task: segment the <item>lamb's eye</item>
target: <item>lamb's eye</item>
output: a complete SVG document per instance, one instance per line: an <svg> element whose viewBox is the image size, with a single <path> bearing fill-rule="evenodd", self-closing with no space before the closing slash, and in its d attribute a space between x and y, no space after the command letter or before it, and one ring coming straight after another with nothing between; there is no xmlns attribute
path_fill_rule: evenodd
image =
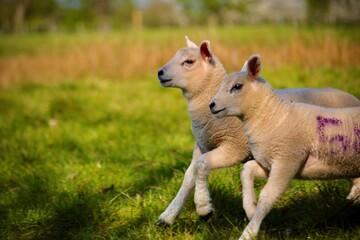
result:
<svg viewBox="0 0 360 240"><path fill-rule="evenodd" d="M188 59L184 61L184 64L187 63L185 64L192 65L195 61L191 59Z"/></svg>
<svg viewBox="0 0 360 240"><path fill-rule="evenodd" d="M244 84L236 84L231 88L230 92L232 92L236 90L237 90L237 91L242 89L243 85Z"/></svg>

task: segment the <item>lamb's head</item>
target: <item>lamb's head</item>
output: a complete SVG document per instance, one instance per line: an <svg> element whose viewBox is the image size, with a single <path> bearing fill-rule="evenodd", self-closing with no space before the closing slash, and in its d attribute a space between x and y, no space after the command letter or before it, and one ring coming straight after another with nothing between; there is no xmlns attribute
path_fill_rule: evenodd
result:
<svg viewBox="0 0 360 240"><path fill-rule="evenodd" d="M259 55L252 55L245 63L242 70L238 72L233 73L225 77L217 93L212 100L209 105L211 113L216 117L235 116L242 118L244 113L250 108L252 103L256 97L256 93L258 89L259 82L263 83L264 81L260 78L261 64L261 60Z"/></svg>
<svg viewBox="0 0 360 240"><path fill-rule="evenodd" d="M200 46L200 47L193 43L186 35L187 47L180 49L172 59L164 66L159 69L158 74L158 78L162 86L167 87L172 87L179 88L186 92L191 91L198 91L202 85L207 84L201 82L204 78L209 75L214 67L214 62L215 60L210 48L210 41L203 41Z"/></svg>

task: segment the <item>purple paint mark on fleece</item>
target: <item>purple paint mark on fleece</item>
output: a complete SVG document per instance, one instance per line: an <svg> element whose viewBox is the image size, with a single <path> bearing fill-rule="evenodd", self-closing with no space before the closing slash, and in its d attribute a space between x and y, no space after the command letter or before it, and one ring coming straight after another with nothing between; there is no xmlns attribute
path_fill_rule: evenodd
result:
<svg viewBox="0 0 360 240"><path fill-rule="evenodd" d="M353 145L353 149L357 152L360 152L360 126L356 127L355 127L354 131L356 138L356 139Z"/></svg>
<svg viewBox="0 0 360 240"><path fill-rule="evenodd" d="M341 148L344 153L347 149L351 148L350 147L350 139L346 136L340 135L340 134L335 136L331 138L330 139L329 141L330 143L335 142L339 142L341 144Z"/></svg>
<svg viewBox="0 0 360 240"><path fill-rule="evenodd" d="M317 116L318 128L318 132L320 141L325 141L325 136L324 129L326 125L338 126L342 124L342 121L338 119L332 118L326 118L321 116Z"/></svg>
<svg viewBox="0 0 360 240"><path fill-rule="evenodd" d="M360 138L360 125L359 127L355 127L354 132L355 130L355 134L359 140Z"/></svg>

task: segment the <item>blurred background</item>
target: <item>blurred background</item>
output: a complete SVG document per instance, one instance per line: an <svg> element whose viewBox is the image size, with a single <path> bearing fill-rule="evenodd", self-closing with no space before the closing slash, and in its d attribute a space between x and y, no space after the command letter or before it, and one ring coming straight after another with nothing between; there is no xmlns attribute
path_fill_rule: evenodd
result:
<svg viewBox="0 0 360 240"><path fill-rule="evenodd" d="M360 24L360 2L356 0L0 0L0 32L4 34L9 33L38 32L78 31L92 30L109 31L127 28L162 27L208 26L228 25L235 25L247 23L271 23L312 24L316 23L329 24Z"/></svg>
<svg viewBox="0 0 360 240"><path fill-rule="evenodd" d="M284 68L288 72L299 72L297 68L325 68L342 67L351 68L352 77L360 61L359 31L360 13L360 1L353 0L184 0L25 0L0 0L0 87L26 82L46 82L70 79L76 80L89 76L111 79L128 79L148 77L156 78L157 69L168 61L180 47L184 46L184 35L187 35L198 44L205 39L211 40L213 50L223 63L228 71L237 71L249 55L257 52L262 54L267 66ZM341 86L331 81L317 83L315 86ZM301 80L298 85L294 82L294 86L303 85L306 76L295 76ZM315 73L324 75L320 70ZM277 87L286 87L280 83Z"/></svg>

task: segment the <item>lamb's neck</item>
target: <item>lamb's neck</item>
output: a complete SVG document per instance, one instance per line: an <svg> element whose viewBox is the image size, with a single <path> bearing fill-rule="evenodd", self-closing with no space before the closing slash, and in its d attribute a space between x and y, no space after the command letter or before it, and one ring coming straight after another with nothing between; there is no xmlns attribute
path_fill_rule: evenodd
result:
<svg viewBox="0 0 360 240"><path fill-rule="evenodd" d="M202 86L196 89L192 89L189 91L182 93L188 101L188 105L189 111L193 110L196 111L199 109L206 109L210 116L209 105L211 100L215 95L219 89L222 81L225 77L226 73L225 69L221 65L221 67L216 68L210 73L203 77L203 79L198 79L202 84Z"/></svg>
<svg viewBox="0 0 360 240"><path fill-rule="evenodd" d="M263 97L257 99L253 99L253 102L250 109L244 116L241 120L242 120L247 135L251 135L254 131L267 131L265 126L274 126L273 124L277 125L282 123L287 117L287 113L286 109L288 108L288 104L281 99L276 94L271 88L267 88Z"/></svg>
<svg viewBox="0 0 360 240"><path fill-rule="evenodd" d="M225 69L221 67L212 73L204 77L206 78L201 80L202 84L203 83L202 87L192 92L188 92L187 95L184 94L188 101L188 110L194 126L195 124L198 128L202 128L213 118L209 109L209 105L211 100L216 93L220 87L222 81L226 75Z"/></svg>

